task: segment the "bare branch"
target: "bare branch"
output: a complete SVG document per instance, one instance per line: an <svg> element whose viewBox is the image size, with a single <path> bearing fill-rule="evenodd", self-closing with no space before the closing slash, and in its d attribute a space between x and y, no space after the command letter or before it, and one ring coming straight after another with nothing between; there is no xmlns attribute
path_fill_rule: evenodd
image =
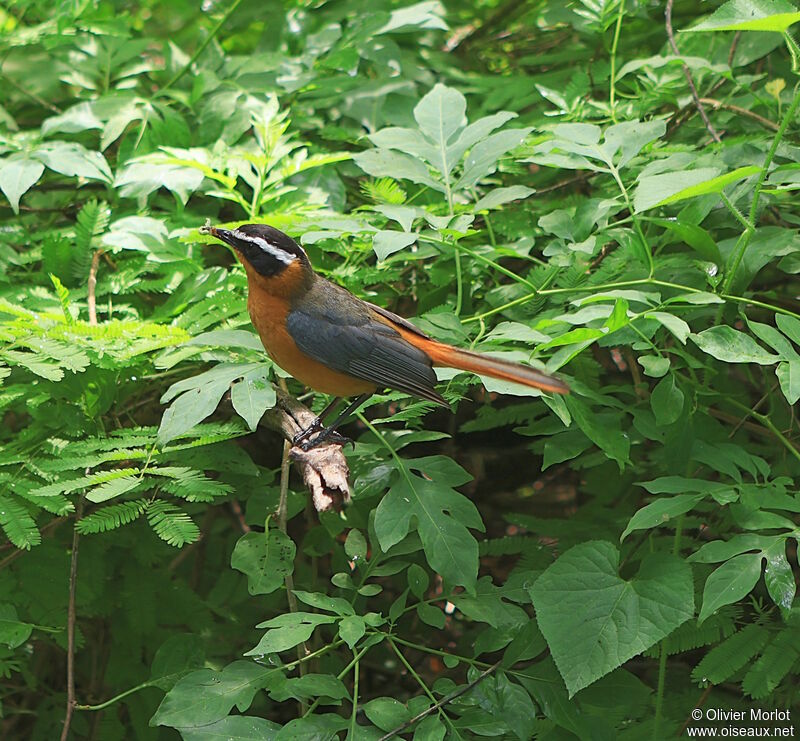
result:
<svg viewBox="0 0 800 741"><path fill-rule="evenodd" d="M450 693L437 702L415 716L400 726L394 729L380 738L379 741L387 741L401 733L432 713L436 712L446 705L469 691L489 675L495 671L500 665L501 661L498 661L486 669L472 681Z"/></svg>
<svg viewBox="0 0 800 741"><path fill-rule="evenodd" d="M722 141L709 119L699 96L690 71L687 65L682 63L682 68L688 84L696 107L702 118L709 133L714 141L718 143ZM672 24L672 10L674 0L668 0L666 4L665 15L665 22L666 30L670 45L675 55L680 57L680 53L676 44Z"/></svg>
<svg viewBox="0 0 800 741"><path fill-rule="evenodd" d="M96 301L95 289L96 291L97 273L100 259L104 251L98 250L93 254L87 285L87 300L89 316L89 324L92 326L97 326Z"/></svg>
<svg viewBox="0 0 800 741"><path fill-rule="evenodd" d="M293 447L289 450L288 457L296 465L311 493L315 509L319 511L338 510L350 502L351 496L348 480L349 469L340 445L328 444L304 451L298 447ZM278 400L276 406L265 414L261 421L265 426L281 433L285 440L291 442L296 434L313 423L316 417L313 412L281 389L276 389Z"/></svg>
<svg viewBox="0 0 800 741"><path fill-rule="evenodd" d="M67 703L65 717L60 741L67 741L73 713L75 706L75 692L74 669L75 646L76 606L76 594L79 536L78 529L74 526L70 566L67 634ZM84 500L82 495L77 502L75 523L81 519L84 507Z"/></svg>

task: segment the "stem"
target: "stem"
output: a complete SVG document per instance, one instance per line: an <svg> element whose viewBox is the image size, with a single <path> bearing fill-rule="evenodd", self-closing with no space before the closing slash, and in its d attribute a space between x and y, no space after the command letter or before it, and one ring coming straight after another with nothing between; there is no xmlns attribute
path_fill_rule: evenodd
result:
<svg viewBox="0 0 800 741"><path fill-rule="evenodd" d="M407 670L414 678L436 708L440 716L447 724L451 729L457 738L459 737L455 728L447 715L437 703L437 700L428 687L397 647L392 636L387 636L389 644Z"/></svg>
<svg viewBox="0 0 800 741"><path fill-rule="evenodd" d="M164 676L135 686L117 695L102 703L94 705L86 705L78 704L74 707L79 710L95 711L99 711L104 709L124 698L140 690L151 686L155 686ZM328 651L338 647L344 642L340 638L332 643L322 647L304 657L302 660L299 659L284 665L271 669L266 673L265 678L278 671L288 671L308 660L315 658Z"/></svg>
<svg viewBox="0 0 800 741"><path fill-rule="evenodd" d="M682 63L683 72L688 84L695 105L709 133L714 141L720 143L721 139L711 123L699 96L690 71L686 64ZM672 25L672 10L674 0L667 0L665 12L665 27L669 42L674 54L680 57L680 53L675 41Z"/></svg>
<svg viewBox="0 0 800 741"><path fill-rule="evenodd" d="M280 493L278 512L278 527L285 535L287 532L287 507L290 459L289 454L291 444L288 440L284 442L281 464ZM298 604L294 591L293 574L290 572L285 575L284 582L286 587L288 608L290 613L298 613ZM308 645L304 642L297 645L297 655L300 662L309 655ZM302 699L299 703L301 715L305 714L307 706ZM305 664L299 663L299 670L302 677L305 673ZM267 531L264 537L269 537Z"/></svg>
<svg viewBox="0 0 800 741"><path fill-rule="evenodd" d="M666 667L667 659L667 640L666 638L661 641L659 661L658 678L656 701L655 714L652 739L660 739L659 733L663 706L663 700L665 688ZM673 544L673 554L677 556L680 551L680 547L684 517L682 514L677 520Z"/></svg>
<svg viewBox="0 0 800 741"><path fill-rule="evenodd" d="M610 58L610 80L609 103L612 121L617 124L615 108L616 104L615 79L616 77L616 57L622 22L624 15L625 0L619 0L618 13L611 51Z"/></svg>
<svg viewBox="0 0 800 741"><path fill-rule="evenodd" d="M66 741L69 735L71 722L76 703L75 696L74 664L75 652L76 602L79 533L76 525L73 530L72 548L70 564L67 634L67 699L66 710L61 737L61 741ZM85 500L81 494L77 504L75 522L80 521L83 513Z"/></svg>
<svg viewBox="0 0 800 741"><path fill-rule="evenodd" d="M350 724L349 738L355 739L356 727L357 727L356 720L358 704L359 690L359 675L360 663L358 657L355 658L354 673L354 684L352 702L352 710Z"/></svg>
<svg viewBox="0 0 800 741"><path fill-rule="evenodd" d="M161 95L181 79L190 70L192 66L206 48L216 36L219 31L239 5L242 0L234 0L230 7L212 29L208 36L195 51L184 67L175 74L156 94L156 96Z"/></svg>
<svg viewBox="0 0 800 741"><path fill-rule="evenodd" d="M91 265L87 282L87 301L90 326L97 326L96 299L96 284L100 258L103 254L103 250L96 250L92 258Z"/></svg>
<svg viewBox="0 0 800 741"><path fill-rule="evenodd" d="M778 147L800 103L800 84L795 89L795 94L782 120L779 128L768 151L756 184L748 220L750 228L745 230L738 241L730 260L725 278L722 285L722 293L727 293L731 287L744 256L754 229L761 190Z"/></svg>

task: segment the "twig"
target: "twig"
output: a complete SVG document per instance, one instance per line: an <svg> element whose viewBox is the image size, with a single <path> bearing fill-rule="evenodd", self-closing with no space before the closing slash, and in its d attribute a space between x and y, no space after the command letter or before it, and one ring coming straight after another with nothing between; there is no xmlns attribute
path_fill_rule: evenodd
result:
<svg viewBox="0 0 800 741"><path fill-rule="evenodd" d="M688 66L682 62L682 68L691 92L696 107L702 118L709 133L714 141L720 143L721 139L711 123L701 101ZM681 56L675 41L672 25L672 10L674 0L667 0L665 12L665 26L670 45L675 55Z"/></svg>
<svg viewBox="0 0 800 741"><path fill-rule="evenodd" d="M235 0L230 7L212 29L207 37L194 52L186 64L158 91L157 95L161 95L176 83L190 70L192 66L206 48L216 36L219 31L240 4L242 0Z"/></svg>
<svg viewBox="0 0 800 741"><path fill-rule="evenodd" d="M62 113L62 110L30 90L19 84L5 73L0 71L0 77L16 90L52 112L58 114Z"/></svg>
<svg viewBox="0 0 800 741"><path fill-rule="evenodd" d="M231 509L239 524L242 532L246 533L251 531L250 527L247 523L241 505L238 500L232 499L229 504Z"/></svg>
<svg viewBox="0 0 800 741"><path fill-rule="evenodd" d="M705 97L699 99L701 103L706 104L716 109L724 109L752 119L758 122L765 127L775 131L779 129L778 124L749 110L732 104L728 104L712 98Z"/></svg>
<svg viewBox="0 0 800 741"><path fill-rule="evenodd" d="M386 741L396 736L405 730L432 713L438 711L446 705L469 691L500 666L501 661L498 661L486 669L473 680L467 684L453 691L428 708L380 738L379 741Z"/></svg>
<svg viewBox="0 0 800 741"><path fill-rule="evenodd" d="M288 493L291 441L285 439L284 443L281 464L279 505L278 510L278 527L286 535L287 529ZM286 574L284 579L287 595L287 600L290 613L297 613L299 608L294 591L293 575L291 571ZM310 653L307 643L305 641L297 645L297 655L299 663L298 669L301 676L306 675L306 668L304 660ZM307 712L307 704L301 698L298 702L301 716ZM280 390L286 393L286 385L284 380L280 379Z"/></svg>
<svg viewBox="0 0 800 741"><path fill-rule="evenodd" d="M104 250L98 249L93 255L87 283L87 300L90 326L97 326L96 301L96 291L97 273L99 266L99 262Z"/></svg>
<svg viewBox="0 0 800 741"><path fill-rule="evenodd" d="M78 501L76 508L76 525L73 530L72 548L70 566L67 635L67 703L65 717L60 741L67 741L72 717L76 702L75 697L74 666L75 644L77 574L79 539L77 523L82 517L84 506L84 500L82 495Z"/></svg>

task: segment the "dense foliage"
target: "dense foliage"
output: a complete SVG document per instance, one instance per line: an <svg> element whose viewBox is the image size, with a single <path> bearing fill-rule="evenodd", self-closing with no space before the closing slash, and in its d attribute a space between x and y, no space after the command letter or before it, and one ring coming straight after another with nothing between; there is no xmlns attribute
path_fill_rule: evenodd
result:
<svg viewBox="0 0 800 741"><path fill-rule="evenodd" d="M800 612L796 595L800 462L800 347L797 80L800 52L789 31L800 14L787 0L667 3L652 1L377 0L142 2L21 0L0 10L0 521L0 664L3 738L54 739L68 719L71 739L380 738L396 729L413 738L668 738L682 732L696 707L789 709L798 699ZM438 339L540 365L569 381L572 394L555 398L465 374L439 372L453 415L395 393L377 396L350 426L353 503L341 513L316 513L289 469L281 437L258 426L281 378L251 331L242 266L197 229L207 221L228 224L263 220L297 237L320 272L365 298L405 315ZM318 411L327 399L305 397Z"/></svg>

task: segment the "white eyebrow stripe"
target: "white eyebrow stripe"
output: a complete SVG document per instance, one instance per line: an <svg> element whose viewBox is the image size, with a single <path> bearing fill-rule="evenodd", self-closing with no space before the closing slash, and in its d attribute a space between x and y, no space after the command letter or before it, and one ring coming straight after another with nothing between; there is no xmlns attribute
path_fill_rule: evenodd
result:
<svg viewBox="0 0 800 741"><path fill-rule="evenodd" d="M235 230L231 233L237 238L255 244L263 251L286 265L291 264L298 257L290 253L260 237L251 236L239 230Z"/></svg>

